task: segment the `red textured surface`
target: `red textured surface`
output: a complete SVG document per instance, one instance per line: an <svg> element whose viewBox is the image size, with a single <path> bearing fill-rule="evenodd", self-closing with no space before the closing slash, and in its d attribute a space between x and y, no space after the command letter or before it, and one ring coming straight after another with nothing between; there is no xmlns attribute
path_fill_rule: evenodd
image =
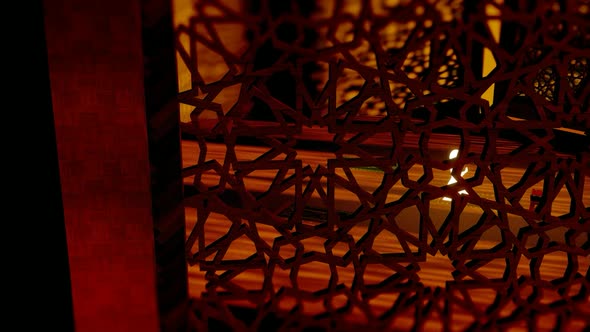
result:
<svg viewBox="0 0 590 332"><path fill-rule="evenodd" d="M45 20L49 65L68 247L76 331L157 331L159 327L156 297L152 207L151 202L144 97L140 12L139 1L64 1L45 1Z"/></svg>
<svg viewBox="0 0 590 332"><path fill-rule="evenodd" d="M582 197L587 197L590 172L588 146L567 152L552 143L559 138L556 129L566 123L580 129L590 127L588 70L590 26L584 1L551 2L498 6L492 1L478 1L474 11L463 10L460 1L444 2L460 6L448 20L431 1L405 2L385 14L377 14L367 1L359 2L357 13L343 14L344 2L335 1L334 11L323 20L303 15L296 4L279 14L271 15L271 3L263 1L259 13L234 12L221 1L199 1L192 22L178 30L180 38L190 37L191 47L179 46L179 53L191 73L193 88L180 94L181 102L193 106L191 132L198 142L197 163L185 170L186 177L194 177L196 222L188 241L189 263L205 271L206 289L195 301L195 326L214 329L211 317L235 329L258 330L272 317L275 326L286 330L319 327L338 330L358 329L347 317L364 326L380 330L394 327L420 330L432 326L446 330L493 330L513 327L581 330L588 321L590 205ZM300 134L308 128L320 129L333 148L317 167L308 166L295 145L310 138ZM454 270L439 288L425 284L418 271L428 268L428 256L445 255ZM498 44L486 28L485 4L496 6L504 26L517 26L507 42ZM462 149L457 159L439 158L434 137L443 128L451 128ZM246 47L236 52L218 34L221 23L230 23L252 33ZM220 79L207 80L211 66L199 66L197 42L219 56L226 69ZM374 167L384 173L380 187L367 190L351 171L356 167ZM302 270L311 265L321 267L313 273L331 276L326 285L313 291L298 281ZM415 22L389 49L384 47L382 29L390 23L403 24ZM430 206L443 197L453 197L452 207L442 224L435 225ZM374 248L374 240L383 233L393 233L401 251L387 254ZM335 187L356 197L360 206L352 213L340 214ZM418 208L418 232L407 231L399 216L408 207ZM498 65L487 77L481 77L482 48L489 48ZM272 172L271 180L263 190L249 186L247 179L256 171ZM224 258L235 243L249 243L251 256L241 259ZM551 267L543 263L556 253L568 267L557 276L547 277ZM434 172L452 170L458 185L434 185ZM239 152L240 144L255 141L267 152L254 158ZM550 208L563 188L569 201L567 213L556 215ZM224 110L220 95L234 85L241 85L234 105ZM467 227L460 225L468 204L481 210L478 221ZM493 247L479 249L485 231L494 228L501 235ZM224 231L217 241L207 241L207 227L221 218ZM531 191L543 187L544 196L536 208L530 210L524 202ZM305 64L315 64L326 79L309 85ZM346 99L341 84L350 84L344 68L357 80L356 97ZM305 213L315 193L325 208L315 219ZM391 296L385 311L375 315L371 300L383 295ZM236 300L256 308L244 318L228 305ZM524 170L514 184L504 183L503 172L511 167ZM348 21L353 38L348 43L338 38L336 31ZM391 202L386 193L397 184L405 188L405 196ZM380 284L366 282L374 269L390 273ZM491 182L494 197L480 197L477 186ZM261 288L253 288L245 281L249 272L261 276ZM496 96L492 107L482 94L496 83ZM261 238L262 226L278 234L270 244ZM408 172L415 164L424 169L422 178L409 179ZM363 239L354 238L352 228L363 223L367 229ZM320 42L308 44L301 32L316 31ZM354 280L339 279L339 268L353 269ZM378 135L385 135L387 149L373 150ZM459 171L468 165L477 169L471 178L463 178ZM518 111L528 111L529 121L513 121ZM379 116L367 118L368 109L380 103ZM482 272L489 263L498 272L493 278ZM321 242L322 251L308 248L309 239ZM561 239L550 238L549 232L558 229L565 231ZM278 274L288 275L287 284L277 288ZM344 256L332 253L337 244L346 247ZM509 149L501 143L507 133L514 147ZM285 37L285 31L299 31L299 39ZM283 250L291 246L294 257L285 257ZM274 55L259 63L262 51ZM345 305L333 306L336 298L345 298ZM525 224L513 229L514 216ZM365 42L370 46L360 55L357 51ZM210 157L222 144L221 157ZM207 126L206 118L215 118L216 124ZM315 302L315 313L304 310ZM528 106L513 106L524 98ZM373 62L361 56L373 54ZM373 106L364 103L373 97Z"/></svg>

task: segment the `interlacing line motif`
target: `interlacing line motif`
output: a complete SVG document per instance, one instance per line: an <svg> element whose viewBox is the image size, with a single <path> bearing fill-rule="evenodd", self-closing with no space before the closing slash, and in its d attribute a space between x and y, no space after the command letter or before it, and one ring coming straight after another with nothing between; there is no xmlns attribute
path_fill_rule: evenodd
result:
<svg viewBox="0 0 590 332"><path fill-rule="evenodd" d="M195 211L187 222L192 228L185 245L191 270L206 283L194 303L193 323L198 330L226 328L255 331L304 329L357 330L359 326L387 330L497 331L510 328L582 331L589 321L590 152L588 146L589 111L590 5L587 1L344 1L235 1L198 0L190 23L177 27L179 65L190 72L191 85L178 96L183 107L191 107L191 122L184 124L184 133L193 141L195 164L185 168L187 205Z"/></svg>

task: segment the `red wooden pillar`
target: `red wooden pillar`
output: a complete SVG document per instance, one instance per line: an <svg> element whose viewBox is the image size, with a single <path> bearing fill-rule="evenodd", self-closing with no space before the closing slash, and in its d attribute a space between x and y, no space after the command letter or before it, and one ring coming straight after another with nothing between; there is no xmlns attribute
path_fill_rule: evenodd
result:
<svg viewBox="0 0 590 332"><path fill-rule="evenodd" d="M182 191L180 176L180 143L178 139L178 112L173 103L176 88L173 44L168 49L173 55L162 58L163 51L153 44L167 39L160 28L170 22L168 29L172 29L170 11L154 10L169 7L169 0L53 0L44 2L48 58L69 257L75 325L77 331L148 331L171 330L183 323L182 311L186 301L186 267L184 263L184 218L180 202ZM152 51L146 53L145 40Z"/></svg>

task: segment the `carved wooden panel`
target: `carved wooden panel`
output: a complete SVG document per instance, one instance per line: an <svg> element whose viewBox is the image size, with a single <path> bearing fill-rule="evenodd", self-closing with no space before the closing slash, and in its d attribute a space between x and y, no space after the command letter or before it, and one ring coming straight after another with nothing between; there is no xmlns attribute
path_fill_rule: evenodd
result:
<svg viewBox="0 0 590 332"><path fill-rule="evenodd" d="M390 330L555 330L580 331L588 327L589 308L590 200L589 102L590 4L586 1L317 1L200 1L196 2L191 20L177 28L180 67L190 73L190 87L180 93L180 103L191 106L190 121L184 124L185 191L190 228L186 244L194 307L193 324L199 329L268 330L356 330L360 327Z"/></svg>

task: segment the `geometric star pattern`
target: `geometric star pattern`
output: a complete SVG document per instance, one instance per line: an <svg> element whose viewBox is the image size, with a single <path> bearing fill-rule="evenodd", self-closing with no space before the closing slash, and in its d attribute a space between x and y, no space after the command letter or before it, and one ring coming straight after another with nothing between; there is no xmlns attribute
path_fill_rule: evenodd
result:
<svg viewBox="0 0 590 332"><path fill-rule="evenodd" d="M248 1L243 8L231 1L197 0L190 22L177 28L177 48L181 66L190 72L191 87L179 93L179 102L192 110L183 130L193 145L183 153L196 161L183 169L187 204L194 208L186 244L188 263L205 285L193 301L192 321L196 330L356 330L363 328L390 330L494 331L513 329L577 331L588 327L590 280L590 145L588 141L590 80L590 6L587 1L321 1ZM453 146L458 156L447 155Z"/></svg>

